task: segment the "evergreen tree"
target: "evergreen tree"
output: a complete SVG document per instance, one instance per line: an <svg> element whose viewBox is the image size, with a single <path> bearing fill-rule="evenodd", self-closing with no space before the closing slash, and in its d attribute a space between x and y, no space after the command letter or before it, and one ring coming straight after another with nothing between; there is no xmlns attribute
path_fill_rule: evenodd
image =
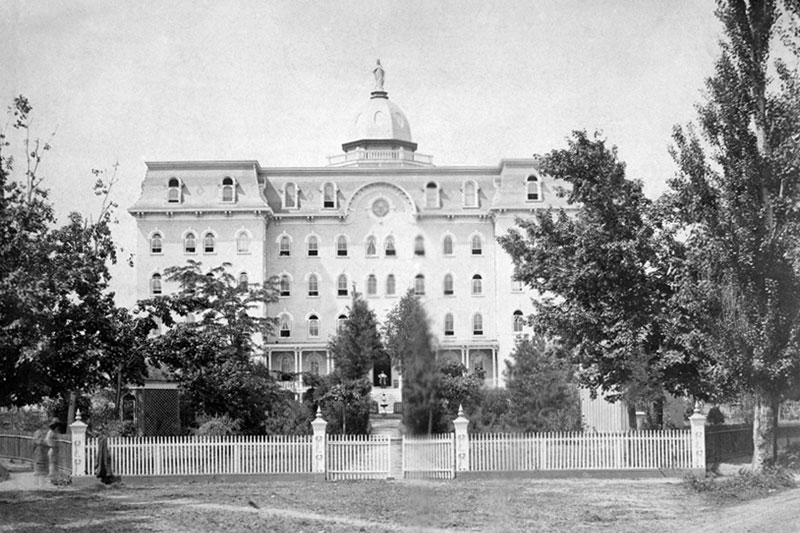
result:
<svg viewBox="0 0 800 533"><path fill-rule="evenodd" d="M385 326L384 336L387 351L395 368L399 369L403 378L402 394L403 398L403 423L410 433L430 433L448 431L442 420L442 405L438 394L440 375L437 369L433 341L425 311L415 293L410 289L389 313Z"/></svg>
<svg viewBox="0 0 800 533"><path fill-rule="evenodd" d="M506 362L505 378L509 399L509 410L503 415L506 426L518 432L553 431L566 431L579 430L581 426L580 403L576 386L572 380L572 368L567 354L564 350L553 345L548 345L541 339L530 339L526 337L517 342L510 360Z"/></svg>

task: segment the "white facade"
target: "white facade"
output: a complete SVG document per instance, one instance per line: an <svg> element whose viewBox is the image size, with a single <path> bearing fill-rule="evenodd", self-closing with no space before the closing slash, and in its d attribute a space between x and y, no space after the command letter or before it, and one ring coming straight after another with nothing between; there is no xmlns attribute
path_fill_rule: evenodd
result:
<svg viewBox="0 0 800 533"><path fill-rule="evenodd" d="M195 258L209 268L228 262L252 282L262 282L274 275L283 280L281 297L265 311L281 320L273 338L266 341L264 354L270 369L290 373L303 371L324 374L333 369L325 348L351 301L353 286L366 298L381 320L408 288L417 288L428 312L439 345L438 356L462 361L470 370L483 368L488 385L502 386L502 369L518 335L531 332L519 319L532 313L531 294L512 281L513 264L495 240L515 225L515 218L530 216L534 209L565 206L566 200L556 195L557 183L538 172L535 159L502 160L498 165L483 167L434 167L430 156L417 155L407 119L380 86L353 122L353 140L343 144L344 154L330 157L328 167L273 168L254 161L176 162L148 163L140 200L128 210L138 219L137 294L142 297L153 295L154 281L166 268ZM162 294L175 289L161 282ZM389 386L398 384L389 371ZM389 388L392 401L398 395Z"/></svg>

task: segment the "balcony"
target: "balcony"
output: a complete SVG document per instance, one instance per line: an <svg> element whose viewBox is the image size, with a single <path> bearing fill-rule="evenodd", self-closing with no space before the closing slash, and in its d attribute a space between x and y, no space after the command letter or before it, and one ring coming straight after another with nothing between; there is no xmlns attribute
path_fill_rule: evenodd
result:
<svg viewBox="0 0 800 533"><path fill-rule="evenodd" d="M401 148L396 150L386 149L364 149L360 148L349 152L332 156L328 156L328 166L368 166L372 167L395 166L433 166L432 161L433 157L429 155L421 154Z"/></svg>

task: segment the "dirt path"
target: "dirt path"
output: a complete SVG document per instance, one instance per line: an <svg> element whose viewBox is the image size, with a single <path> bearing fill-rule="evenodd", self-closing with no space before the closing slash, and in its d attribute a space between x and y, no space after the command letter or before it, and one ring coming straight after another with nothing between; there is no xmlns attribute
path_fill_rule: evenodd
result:
<svg viewBox="0 0 800 533"><path fill-rule="evenodd" d="M747 532L792 533L800 531L800 489L794 489L761 499L718 509L699 524L696 531L704 533L717 532L728 532L743 533Z"/></svg>

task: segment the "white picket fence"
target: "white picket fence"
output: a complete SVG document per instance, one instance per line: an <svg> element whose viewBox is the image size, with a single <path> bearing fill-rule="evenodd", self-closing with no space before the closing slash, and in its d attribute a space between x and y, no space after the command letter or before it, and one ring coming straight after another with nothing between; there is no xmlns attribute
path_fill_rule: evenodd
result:
<svg viewBox="0 0 800 533"><path fill-rule="evenodd" d="M692 469L691 435L689 431L671 430L657 430L607 434L597 433L559 432L524 434L485 434L477 433L469 435L469 471L599 470L660 469Z"/></svg>
<svg viewBox="0 0 800 533"><path fill-rule="evenodd" d="M403 436L402 443L402 465L404 478L450 479L455 478L455 433L424 436Z"/></svg>
<svg viewBox="0 0 800 533"><path fill-rule="evenodd" d="M289 474L312 473L312 437L308 435L298 436L256 436L176 437L109 438L108 442L114 474L122 476L201 475L241 474ZM88 439L86 447L86 474L91 475L95 473L98 439Z"/></svg>
<svg viewBox="0 0 800 533"><path fill-rule="evenodd" d="M377 479L385 479L390 476L391 466L391 440L389 435L326 435L326 459L327 467L326 478L330 480Z"/></svg>

